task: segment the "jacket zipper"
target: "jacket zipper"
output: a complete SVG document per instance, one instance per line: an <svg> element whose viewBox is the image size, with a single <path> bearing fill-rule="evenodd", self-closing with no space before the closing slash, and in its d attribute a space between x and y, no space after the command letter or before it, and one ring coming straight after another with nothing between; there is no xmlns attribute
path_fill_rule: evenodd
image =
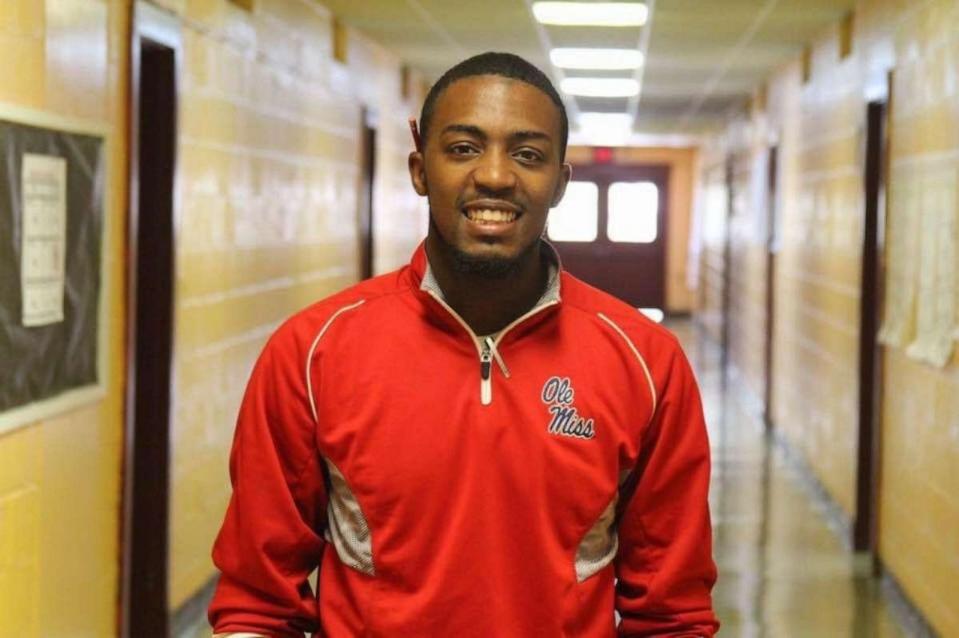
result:
<svg viewBox="0 0 959 638"><path fill-rule="evenodd" d="M481 381L480 388L481 405L489 405L492 400L491 365L492 357L488 346L485 342L480 356L480 377Z"/></svg>
<svg viewBox="0 0 959 638"><path fill-rule="evenodd" d="M492 362L494 358L506 378L510 378L510 373L498 351L497 345L509 331L524 321L545 309L558 303L554 300L535 307L509 324L501 331L495 340L490 337L481 340L464 320L438 295L426 287L426 292L431 296L464 328L476 347L480 363L480 401L483 406L492 404Z"/></svg>

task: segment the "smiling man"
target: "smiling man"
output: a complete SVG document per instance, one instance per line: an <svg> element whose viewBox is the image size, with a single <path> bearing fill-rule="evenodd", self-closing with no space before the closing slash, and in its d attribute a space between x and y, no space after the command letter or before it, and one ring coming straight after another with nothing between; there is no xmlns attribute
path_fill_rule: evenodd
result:
<svg viewBox="0 0 959 638"><path fill-rule="evenodd" d="M712 636L718 627L709 596L715 579L708 508L709 452L699 395L692 373L675 337L628 306L567 274L542 236L549 209L560 201L571 173L565 157L568 123L563 103L544 74L517 56L489 52L453 66L430 90L420 118L423 146L408 158L413 188L430 202L430 231L408 267L360 284L301 311L274 333L255 367L239 415L231 465L234 493L213 553L222 574L209 614L216 633L234 636L414 637L589 638L620 636ZM318 567L318 593L314 595L308 577Z"/></svg>

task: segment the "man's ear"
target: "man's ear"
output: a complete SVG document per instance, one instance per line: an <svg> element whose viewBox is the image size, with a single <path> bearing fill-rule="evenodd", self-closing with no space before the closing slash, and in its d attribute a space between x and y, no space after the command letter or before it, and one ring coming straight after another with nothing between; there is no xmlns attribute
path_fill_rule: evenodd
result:
<svg viewBox="0 0 959 638"><path fill-rule="evenodd" d="M560 178L558 181L551 200L551 207L554 207L558 205L564 196L566 188L572 176L572 166L568 163L563 163L561 167Z"/></svg>
<svg viewBox="0 0 959 638"><path fill-rule="evenodd" d="M409 154L408 161L408 167L412 184L416 193L421 196L426 196L428 193L425 170L425 161L422 153L418 151L414 151Z"/></svg>

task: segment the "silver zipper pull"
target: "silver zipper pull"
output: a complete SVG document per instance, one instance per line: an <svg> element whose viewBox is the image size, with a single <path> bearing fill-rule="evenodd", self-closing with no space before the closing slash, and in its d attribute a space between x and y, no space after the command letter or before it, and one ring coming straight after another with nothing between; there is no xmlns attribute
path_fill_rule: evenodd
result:
<svg viewBox="0 0 959 638"><path fill-rule="evenodd" d="M492 356L488 347L485 346L480 356L480 375L481 379L480 396L482 405L489 405L492 400L491 373L492 363Z"/></svg>

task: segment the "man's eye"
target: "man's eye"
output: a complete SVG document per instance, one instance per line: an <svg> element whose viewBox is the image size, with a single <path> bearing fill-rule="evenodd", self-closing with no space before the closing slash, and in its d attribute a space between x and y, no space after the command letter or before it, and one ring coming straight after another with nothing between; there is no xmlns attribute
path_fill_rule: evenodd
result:
<svg viewBox="0 0 959 638"><path fill-rule="evenodd" d="M476 153L476 149L474 149L471 145L467 144L455 144L448 148L450 152L455 155L470 155Z"/></svg>
<svg viewBox="0 0 959 638"><path fill-rule="evenodd" d="M530 163L535 162L539 162L543 160L543 158L541 154L535 151L528 149L522 149L513 154L514 156L524 162Z"/></svg>

